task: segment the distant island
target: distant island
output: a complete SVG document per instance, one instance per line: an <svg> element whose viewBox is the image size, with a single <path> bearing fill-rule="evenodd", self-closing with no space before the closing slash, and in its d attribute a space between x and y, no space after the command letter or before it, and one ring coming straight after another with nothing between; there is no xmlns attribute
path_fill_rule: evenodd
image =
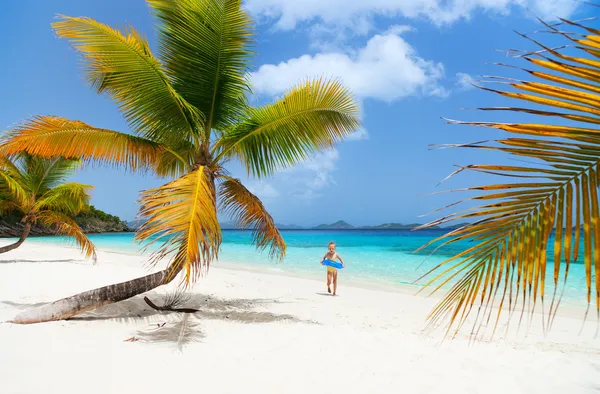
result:
<svg viewBox="0 0 600 394"><path fill-rule="evenodd" d="M82 229L86 233L128 232L133 230L127 223L116 216L107 213L90 205L90 210L76 215L73 219ZM20 217L14 213L0 218L0 238L9 237L18 237L22 234L23 226L20 222ZM53 228L43 226L38 223L31 228L30 234L34 236L50 235L54 235L55 233Z"/></svg>
<svg viewBox="0 0 600 394"><path fill-rule="evenodd" d="M276 223L277 228L280 230L366 230L413 229L423 224L417 223L406 224L398 223L386 223L374 226L354 226L342 220L341 220L331 224L322 224L312 227L304 227L293 224L282 224ZM224 230L231 230L238 229L233 221L221 222L221 228ZM452 230L464 226L466 223L460 223L454 225L445 227L435 226L429 227L432 229ZM129 226L135 229L139 224L136 222L128 222Z"/></svg>

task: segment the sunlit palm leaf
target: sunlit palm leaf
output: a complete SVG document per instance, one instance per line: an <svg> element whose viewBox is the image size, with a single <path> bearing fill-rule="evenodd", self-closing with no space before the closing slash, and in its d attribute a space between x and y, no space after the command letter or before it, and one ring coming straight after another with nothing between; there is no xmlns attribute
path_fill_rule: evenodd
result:
<svg viewBox="0 0 600 394"><path fill-rule="evenodd" d="M0 156L0 191L4 197L5 201L9 199L17 203L22 206L25 206L29 204L29 193L23 181L23 176L21 172L8 158Z"/></svg>
<svg viewBox="0 0 600 394"><path fill-rule="evenodd" d="M48 211L42 211L37 214L38 221L45 226L54 227L58 234L69 236L74 238L81 250L88 259L90 256L95 263L97 259L95 246L92 243L75 221L66 215L58 212Z"/></svg>
<svg viewBox="0 0 600 394"><path fill-rule="evenodd" d="M335 81L313 80L300 85L287 92L283 98L271 104L249 110L246 120L221 137L215 150L222 156L234 155L239 157L250 173L259 177L273 174L276 170L293 165L307 158L314 152L327 148L340 141L358 129L359 125L357 102L349 91L340 83Z"/></svg>
<svg viewBox="0 0 600 394"><path fill-rule="evenodd" d="M63 16L60 21L52 24L58 36L69 39L77 50L82 53L85 62L88 80L99 93L106 92L117 102L132 127L139 135L157 141L170 141L190 138L198 133L202 128L202 121L199 112L184 100L173 88L159 61L153 56L147 41L134 29L128 26L123 32L89 18L75 18Z"/></svg>
<svg viewBox="0 0 600 394"><path fill-rule="evenodd" d="M93 186L79 183L66 183L57 186L45 192L35 203L34 209L39 210L49 210L64 213L68 215L75 215L88 209L91 197L89 193Z"/></svg>
<svg viewBox="0 0 600 394"><path fill-rule="evenodd" d="M567 279L569 264L579 258L580 238L583 234L583 255L589 303L593 292L597 310L600 310L600 220L598 210L598 190L600 171L600 129L575 124L579 122L591 125L600 124L600 88L583 80L600 82L600 63L594 60L566 55L542 45L545 52L531 53L524 56L529 62L566 76L524 69L529 74L567 87L527 81L509 82L513 87L528 93L519 93L485 89L510 97L549 107L562 108L561 112L515 107L481 108L486 111L497 110L518 112L547 117L560 117L570 123L563 125L550 125L534 123L509 124L474 122L449 122L496 128L512 133L528 135L533 138L510 138L484 143L455 145L464 148L493 150L524 158L526 162L539 162L538 166L473 165L462 167L455 174L466 170L522 179L502 184L480 186L463 189L484 193L468 200L484 202L481 206L437 219L424 227L456 220L473 222L442 236L429 244L447 245L461 241L474 241L474 245L440 264L425 275L441 271L427 283L428 287L438 282L435 292L451 279L460 278L430 315L430 328L447 321L449 330L455 325L457 331L466 322L471 310L478 310L473 325L478 327L476 333L491 320L493 305L499 307L495 317L497 326L502 309L507 305L511 316L517 307L524 313L528 301L533 303L528 307L532 312L540 299L544 308L547 262L547 249L551 249L553 292L546 328L550 325L560 302L555 299L561 275L561 265L564 259L563 281ZM587 36L578 43L590 47L600 45L599 36ZM578 48L594 55L588 48ZM554 232L555 240L549 242Z"/></svg>
<svg viewBox="0 0 600 394"><path fill-rule="evenodd" d="M0 146L0 155L12 155L23 152L30 154L47 158L51 157L62 156L69 158L80 158L86 161L96 161L125 166L131 169L146 169L155 167L161 154L165 150L164 146L145 139L105 129L95 128L79 121L74 121L57 117L39 116L7 132Z"/></svg>
<svg viewBox="0 0 600 394"><path fill-rule="evenodd" d="M246 70L250 62L251 53L248 49L252 35L250 19L240 4L241 0L147 0L160 22L159 27L160 53L176 90L190 103L200 110L206 121L206 134L207 140L211 129L224 129L239 119L240 115L245 108L245 94L249 90L245 78Z"/></svg>
<svg viewBox="0 0 600 394"><path fill-rule="evenodd" d="M270 257L276 257L280 260L284 258L286 250L286 245L272 218L266 210L259 198L254 195L244 187L239 180L227 176L220 186L220 201L224 212L235 218L240 229L252 229L253 241L259 250L263 250L270 245Z"/></svg>
<svg viewBox="0 0 600 394"><path fill-rule="evenodd" d="M154 168L157 175L164 177L178 177L183 175L192 169L197 152L197 148L188 141L183 140L169 145L167 150L160 154Z"/></svg>
<svg viewBox="0 0 600 394"><path fill-rule="evenodd" d="M33 195L37 197L53 187L65 182L68 177L72 175L76 169L80 167L81 163L79 160L66 159L61 157L56 157L49 160L41 157L24 154L21 161L23 165L24 182Z"/></svg>
<svg viewBox="0 0 600 394"><path fill-rule="evenodd" d="M185 279L187 284L201 274L202 268L206 267L217 257L221 241L221 230L217 219L213 176L206 167L200 166L189 173L158 188L146 190L142 194L140 212L143 224L137 231L135 238L142 241L148 241L148 246L156 243L160 245L157 251L152 254L151 261L156 263L166 256L174 255L170 264L171 271L176 273L183 269L186 273Z"/></svg>

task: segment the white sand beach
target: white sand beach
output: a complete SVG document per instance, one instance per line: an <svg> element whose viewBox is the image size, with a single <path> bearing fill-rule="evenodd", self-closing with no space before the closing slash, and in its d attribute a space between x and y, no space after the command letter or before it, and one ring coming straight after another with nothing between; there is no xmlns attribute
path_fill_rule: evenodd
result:
<svg viewBox="0 0 600 394"><path fill-rule="evenodd" d="M580 335L580 311L561 310L552 331L544 338L539 319L535 317L527 333L523 327L519 334L498 335L492 340L469 345L469 327L456 339L441 343L443 332L422 336L426 316L436 300L412 295L414 288L395 291L370 289L347 285L341 272L338 298L327 295L323 281L213 266L208 275L192 289L192 297L185 306L201 309L194 315L158 312L147 306L141 297L110 305L72 320L24 326L5 322L23 309L96 287L130 279L147 273L142 257L100 251L97 265L82 259L76 249L25 242L24 246L0 257L0 394L81 393L171 393L175 392L240 393L600 393L600 339L595 337L596 319L591 317ZM158 305L171 288L159 288L147 295Z"/></svg>

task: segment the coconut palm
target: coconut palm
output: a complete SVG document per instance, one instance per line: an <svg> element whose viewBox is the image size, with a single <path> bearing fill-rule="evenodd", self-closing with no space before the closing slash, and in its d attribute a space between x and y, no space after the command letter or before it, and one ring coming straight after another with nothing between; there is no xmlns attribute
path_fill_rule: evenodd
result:
<svg viewBox="0 0 600 394"><path fill-rule="evenodd" d="M447 294L430 315L430 328L438 327L441 322L457 332L474 308L477 312L473 324L475 336L488 324L494 310L494 333L503 309L512 317L516 310L521 316L527 309L532 313L540 303L542 309L548 307L546 287L547 269L552 282L552 298L543 322L546 329L551 326L562 296L570 265L583 259L587 281L587 303L595 299L596 311L600 311L600 220L598 204L598 187L600 183L600 130L596 127L600 122L600 31L568 20L552 25L544 23L546 30L566 40L568 45L551 48L526 35L521 36L538 46L535 51L511 51L513 55L529 64L530 68L512 67L539 81L530 81L497 77L483 77L490 82L499 82L513 90L482 89L510 98L524 101L536 106L479 108L484 111L507 111L531 115L540 120L529 123L464 122L448 120L453 124L463 124L493 128L509 133L508 137L493 141L449 146L503 152L517 159L516 165L466 165L451 175L464 171L475 171L505 177L502 183L465 188L479 193L468 200L482 205L447 215L430 223L426 227L456 220L472 222L447 233L432 243L440 247L462 241L471 241L470 246L437 266L427 274L438 272L428 283L428 287L436 285L434 292L449 281L456 281ZM562 32L563 25L578 30L573 32ZM546 119L555 120L556 124L542 123ZM548 268L548 260L554 263Z"/></svg>
<svg viewBox="0 0 600 394"><path fill-rule="evenodd" d="M92 186L73 182L65 183L66 178L80 165L80 161L61 158L46 159L32 156L28 154L19 154L13 161L5 157L0 157L0 216L12 214L21 218L23 230L17 242L0 248L0 254L16 249L22 244L28 236L33 225L38 224L54 228L58 234L73 237L85 255L96 260L96 253L93 245L73 219L72 216L88 209L90 197L89 192Z"/></svg>
<svg viewBox="0 0 600 394"><path fill-rule="evenodd" d="M143 224L136 233L136 240L157 246L151 256L152 263L168 260L166 269L131 281L94 290L22 314L14 320L23 323L63 319L108 303L122 300L168 283L182 271L186 284L193 282L217 256L222 239L216 210L229 212L242 228L251 229L258 249L269 248L273 258L283 259L286 244L261 201L238 180L230 176L224 166L228 161L237 160L246 168L249 176L260 178L271 176L279 169L293 165L342 140L359 127L357 103L349 91L336 80L310 80L290 89L279 99L269 104L258 106L249 105L247 98L251 92L248 77L253 33L251 21L238 0L148 0L157 22L160 59L153 54L146 39L132 27L119 30L88 18L62 16L53 26L58 36L70 40L83 57L88 82L97 92L106 94L116 101L135 135L94 127L82 122L51 116L36 117L9 131L0 152L5 155L24 152L45 157L79 157L86 161L98 161L135 170L150 170L171 180L162 186L142 192L140 213Z"/></svg>

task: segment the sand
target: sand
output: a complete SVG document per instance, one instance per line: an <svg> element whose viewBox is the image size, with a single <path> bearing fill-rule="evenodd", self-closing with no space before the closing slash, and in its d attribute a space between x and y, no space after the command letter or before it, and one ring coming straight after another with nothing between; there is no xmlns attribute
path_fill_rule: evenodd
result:
<svg viewBox="0 0 600 394"><path fill-rule="evenodd" d="M97 266L83 259L75 249L59 246L42 246L27 242L20 249L0 256L0 394L85 393L172 393L176 392L229 393L583 393L600 392L600 339L596 337L596 318L589 319L580 335L581 311L562 310L551 332L544 337L539 319L535 316L529 328L470 344L468 327L455 340L441 342L444 332L422 333L426 316L437 300L413 295L414 289L385 290L348 285L340 272L339 297L328 296L323 280L301 278L231 268L224 263L214 264L208 275L195 286L186 305L201 310L193 315L154 311L139 297L106 307L72 320L24 326L5 322L23 309L99 286L133 278L150 272L143 265L143 257L105 252L100 252ZM173 286L148 293L148 297L159 305L174 290Z"/></svg>

